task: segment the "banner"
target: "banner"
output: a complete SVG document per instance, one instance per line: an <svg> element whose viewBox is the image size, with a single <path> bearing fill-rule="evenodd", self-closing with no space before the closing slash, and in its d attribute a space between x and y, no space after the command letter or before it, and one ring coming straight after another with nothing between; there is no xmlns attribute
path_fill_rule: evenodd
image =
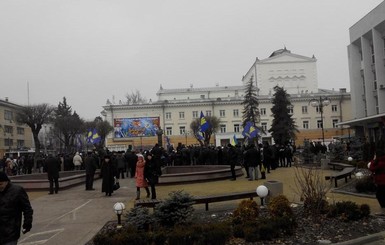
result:
<svg viewBox="0 0 385 245"><path fill-rule="evenodd" d="M159 128L160 121L159 117L142 117L138 118L118 118L114 119L114 137L117 138L143 137L147 137L156 136L156 133Z"/></svg>

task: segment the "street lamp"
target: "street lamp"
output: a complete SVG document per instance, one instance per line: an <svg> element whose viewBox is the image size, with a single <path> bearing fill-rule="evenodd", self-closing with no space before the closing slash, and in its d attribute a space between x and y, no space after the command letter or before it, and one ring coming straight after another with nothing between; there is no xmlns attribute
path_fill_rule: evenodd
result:
<svg viewBox="0 0 385 245"><path fill-rule="evenodd" d="M326 97L320 96L319 99L312 98L314 99L310 100L309 104L314 107L318 107L321 115L321 122L322 138L323 144L325 143L324 130L323 110L323 107L327 106L332 102Z"/></svg>
<svg viewBox="0 0 385 245"><path fill-rule="evenodd" d="M261 201L261 206L264 206L264 198L266 198L269 192L268 188L266 186L262 185L261 185L257 187L256 192L259 197L260 197Z"/></svg>
<svg viewBox="0 0 385 245"><path fill-rule="evenodd" d="M121 214L122 216L124 209L125 211L125 206L122 202L118 202L116 203L115 203L113 207L114 211L117 215L118 221L117 229L118 227L118 229L122 227L121 222Z"/></svg>

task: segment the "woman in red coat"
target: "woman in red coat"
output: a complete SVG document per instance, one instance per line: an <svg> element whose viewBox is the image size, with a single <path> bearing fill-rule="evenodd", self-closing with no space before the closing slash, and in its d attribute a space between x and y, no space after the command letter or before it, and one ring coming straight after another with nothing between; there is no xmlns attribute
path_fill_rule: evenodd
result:
<svg viewBox="0 0 385 245"><path fill-rule="evenodd" d="M381 149L382 150L377 150L375 155L373 159L370 163L369 166L369 170L373 173L374 179L374 181L377 187L376 196L377 199L381 207L381 215L385 215L385 151Z"/></svg>
<svg viewBox="0 0 385 245"><path fill-rule="evenodd" d="M138 160L136 166L136 171L135 176L136 180L137 194L136 200L140 199L140 188L145 188L147 194L147 198L151 197L150 196L150 192L148 186L148 184L145 178L144 172L146 163L142 154L138 154Z"/></svg>

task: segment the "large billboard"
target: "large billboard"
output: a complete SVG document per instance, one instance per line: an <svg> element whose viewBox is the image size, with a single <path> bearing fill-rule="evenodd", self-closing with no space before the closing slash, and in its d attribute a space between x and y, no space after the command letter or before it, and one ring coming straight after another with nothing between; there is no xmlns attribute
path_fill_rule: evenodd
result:
<svg viewBox="0 0 385 245"><path fill-rule="evenodd" d="M159 121L160 123L159 117L141 117L137 118L114 118L114 134L115 138L119 138L140 137L145 137L156 136L156 132L159 128Z"/></svg>

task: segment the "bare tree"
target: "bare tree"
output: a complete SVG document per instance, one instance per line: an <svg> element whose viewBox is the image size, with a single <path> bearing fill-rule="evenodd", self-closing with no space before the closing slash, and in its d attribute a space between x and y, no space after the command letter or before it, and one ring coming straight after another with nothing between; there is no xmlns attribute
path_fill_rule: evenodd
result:
<svg viewBox="0 0 385 245"><path fill-rule="evenodd" d="M216 133L219 128L219 125L220 121L217 117L213 116L206 116L205 118L206 120L209 124L210 125L208 129L204 132L200 132L200 118L195 119L190 123L190 127L192 131L194 136L202 146L205 145L205 146L209 145L209 144L212 134Z"/></svg>
<svg viewBox="0 0 385 245"><path fill-rule="evenodd" d="M131 91L131 93L128 93L125 95L126 99L126 103L129 104L135 104L147 102L147 100L146 98L142 96L141 92L137 90L134 91L136 92Z"/></svg>
<svg viewBox="0 0 385 245"><path fill-rule="evenodd" d="M43 124L49 123L52 119L52 115L55 108L45 103L42 104L25 106L21 108L21 110L17 113L16 120L19 123L28 125L31 129L35 145L34 168L36 169L37 164L37 159L40 153L41 144L39 140L38 136Z"/></svg>

